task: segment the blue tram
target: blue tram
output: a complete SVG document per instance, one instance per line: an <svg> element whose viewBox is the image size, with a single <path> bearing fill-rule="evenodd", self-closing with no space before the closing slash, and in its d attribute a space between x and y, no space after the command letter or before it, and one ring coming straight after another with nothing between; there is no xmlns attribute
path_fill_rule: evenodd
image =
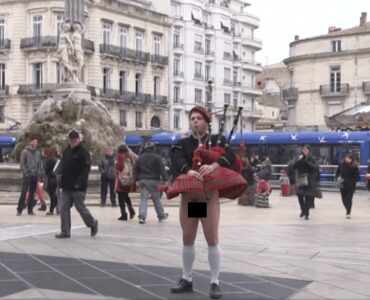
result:
<svg viewBox="0 0 370 300"><path fill-rule="evenodd" d="M17 142L17 140L15 137L8 135L4 135L0 136L0 162L2 162L8 158L13 150Z"/></svg>

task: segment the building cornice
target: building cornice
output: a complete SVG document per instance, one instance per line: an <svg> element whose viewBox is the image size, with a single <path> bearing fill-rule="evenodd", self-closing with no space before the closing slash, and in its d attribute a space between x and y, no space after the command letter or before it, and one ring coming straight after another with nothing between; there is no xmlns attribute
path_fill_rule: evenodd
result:
<svg viewBox="0 0 370 300"><path fill-rule="evenodd" d="M350 55L369 54L370 54L370 48L365 48L363 49L349 50L345 51L335 52L325 52L321 53L309 54L302 55L290 57L282 61L286 64L286 65L294 62L313 59L325 59L330 58L341 57Z"/></svg>

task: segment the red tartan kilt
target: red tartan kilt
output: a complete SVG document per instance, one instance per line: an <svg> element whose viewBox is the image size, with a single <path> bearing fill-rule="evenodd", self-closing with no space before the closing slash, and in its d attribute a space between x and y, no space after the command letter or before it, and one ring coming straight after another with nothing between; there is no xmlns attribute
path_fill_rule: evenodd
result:
<svg viewBox="0 0 370 300"><path fill-rule="evenodd" d="M218 190L220 198L236 199L244 192L247 187L247 183L245 179L240 175L234 171L226 168L221 167L216 169L213 173L207 176L203 182L192 176L186 175L180 175L168 188L166 192L168 199L172 199L182 193L187 192L197 192L204 193L206 188L206 192L213 192Z"/></svg>

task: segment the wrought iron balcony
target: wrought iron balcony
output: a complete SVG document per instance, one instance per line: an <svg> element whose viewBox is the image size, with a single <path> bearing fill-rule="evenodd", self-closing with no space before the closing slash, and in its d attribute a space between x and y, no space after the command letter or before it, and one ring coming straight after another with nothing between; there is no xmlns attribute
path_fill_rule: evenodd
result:
<svg viewBox="0 0 370 300"><path fill-rule="evenodd" d="M58 46L57 36L35 36L37 37L33 37L25 38L21 39L21 43L20 48L25 50L28 49L57 48Z"/></svg>
<svg viewBox="0 0 370 300"><path fill-rule="evenodd" d="M91 54L95 52L95 48L94 43L92 40L84 39L82 41L82 47L85 53L89 54L89 53Z"/></svg>
<svg viewBox="0 0 370 300"><path fill-rule="evenodd" d="M184 103L184 99L174 98L173 100L173 104L183 104Z"/></svg>
<svg viewBox="0 0 370 300"><path fill-rule="evenodd" d="M152 64L161 65L168 65L168 56L164 56L153 54L155 55L151 55L151 60Z"/></svg>
<svg viewBox="0 0 370 300"><path fill-rule="evenodd" d="M142 128L143 127L143 123L139 122L136 122L135 124L136 128Z"/></svg>
<svg viewBox="0 0 370 300"><path fill-rule="evenodd" d="M174 70L173 75L179 77L184 77L184 72L178 71L179 70Z"/></svg>
<svg viewBox="0 0 370 300"><path fill-rule="evenodd" d="M57 86L57 84L55 83L50 83L46 84L31 84L19 85L18 94L23 95L44 95L53 94Z"/></svg>
<svg viewBox="0 0 370 300"><path fill-rule="evenodd" d="M226 85L233 85L233 81L229 79L225 78L224 77L223 83Z"/></svg>
<svg viewBox="0 0 370 300"><path fill-rule="evenodd" d="M194 53L200 54L204 54L204 48L196 46L194 48Z"/></svg>
<svg viewBox="0 0 370 300"><path fill-rule="evenodd" d="M111 56L115 57L122 60L137 60L141 62L145 63L149 62L150 58L149 52L145 52L117 46L109 44L100 44L100 53Z"/></svg>
<svg viewBox="0 0 370 300"><path fill-rule="evenodd" d="M291 88L287 88L282 90L282 96L283 100L290 101L296 101L298 98L298 88L292 87Z"/></svg>
<svg viewBox="0 0 370 300"><path fill-rule="evenodd" d="M179 49L183 50L184 49L184 45L179 43L174 43L173 46L174 49Z"/></svg>
<svg viewBox="0 0 370 300"><path fill-rule="evenodd" d="M229 52L224 52L223 55L223 59L229 60L233 60L233 57L231 53Z"/></svg>
<svg viewBox="0 0 370 300"><path fill-rule="evenodd" d="M214 56L215 54L215 52L208 49L205 51L205 55L210 56Z"/></svg>
<svg viewBox="0 0 370 300"><path fill-rule="evenodd" d="M204 81L205 78L204 75L197 73L194 74L194 79L196 80L200 80Z"/></svg>
<svg viewBox="0 0 370 300"><path fill-rule="evenodd" d="M366 95L370 95L370 81L366 82L363 82L363 93Z"/></svg>
<svg viewBox="0 0 370 300"><path fill-rule="evenodd" d="M11 47L11 40L7 39L0 39L0 51L7 50L9 50Z"/></svg>
<svg viewBox="0 0 370 300"><path fill-rule="evenodd" d="M157 95L151 95L149 99L149 103L153 105L164 105L164 106L168 105L168 103L167 96Z"/></svg>
<svg viewBox="0 0 370 300"><path fill-rule="evenodd" d="M237 81L233 81L233 86L236 87L241 87L241 82Z"/></svg>
<svg viewBox="0 0 370 300"><path fill-rule="evenodd" d="M326 97L345 97L349 95L349 84L330 84L328 85L320 85L320 93L321 97L325 98Z"/></svg>
<svg viewBox="0 0 370 300"><path fill-rule="evenodd" d="M9 86L7 85L3 86L0 86L0 97L8 96L9 94Z"/></svg>

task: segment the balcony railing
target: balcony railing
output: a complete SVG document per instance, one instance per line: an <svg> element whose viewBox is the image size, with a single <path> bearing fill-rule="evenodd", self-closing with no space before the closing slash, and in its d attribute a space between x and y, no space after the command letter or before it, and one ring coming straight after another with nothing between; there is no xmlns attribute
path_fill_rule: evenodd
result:
<svg viewBox="0 0 370 300"><path fill-rule="evenodd" d="M184 72L178 71L176 69L173 73L174 76L180 77L184 77Z"/></svg>
<svg viewBox="0 0 370 300"><path fill-rule="evenodd" d="M7 85L3 86L0 86L0 97L8 96L9 94L9 86Z"/></svg>
<svg viewBox="0 0 370 300"><path fill-rule="evenodd" d="M332 84L328 85L320 85L320 93L321 97L344 97L348 95L349 93L349 84Z"/></svg>
<svg viewBox="0 0 370 300"><path fill-rule="evenodd" d="M173 100L173 104L183 104L184 103L184 99L174 98Z"/></svg>
<svg viewBox="0 0 370 300"><path fill-rule="evenodd" d="M194 49L194 53L203 54L204 52L204 48L195 46Z"/></svg>
<svg viewBox="0 0 370 300"><path fill-rule="evenodd" d="M226 85L233 85L233 81L229 79L224 78L223 83Z"/></svg>
<svg viewBox="0 0 370 300"><path fill-rule="evenodd" d="M205 51L205 55L210 56L214 56L215 54L215 52L208 49Z"/></svg>
<svg viewBox="0 0 370 300"><path fill-rule="evenodd" d="M151 95L149 99L150 103L150 104L157 105L168 105L168 103L167 96L157 95Z"/></svg>
<svg viewBox="0 0 370 300"><path fill-rule="evenodd" d="M57 36L35 36L37 37L33 37L25 38L21 39L21 43L20 48L22 49L37 48L57 48L58 45Z"/></svg>
<svg viewBox="0 0 370 300"><path fill-rule="evenodd" d="M31 84L19 85L18 94L23 95L40 95L53 94L57 86L57 84L55 83L50 83L46 84Z"/></svg>
<svg viewBox="0 0 370 300"><path fill-rule="evenodd" d="M282 97L283 99L288 101L291 100L297 100L298 98L298 88L292 87L291 88L287 88L282 90Z"/></svg>
<svg viewBox="0 0 370 300"><path fill-rule="evenodd" d="M241 82L239 81L233 81L233 86L236 87L241 87Z"/></svg>
<svg viewBox="0 0 370 300"><path fill-rule="evenodd" d="M233 61L236 62L240 62L241 61L241 57L237 55L233 55Z"/></svg>
<svg viewBox="0 0 370 300"><path fill-rule="evenodd" d="M368 82L363 82L363 93L366 95L370 95L370 81Z"/></svg>
<svg viewBox="0 0 370 300"><path fill-rule="evenodd" d="M194 75L194 79L196 80L200 80L204 81L204 77L205 79L204 75L196 73Z"/></svg>
<svg viewBox="0 0 370 300"><path fill-rule="evenodd" d="M184 49L184 45L179 43L174 43L173 46L174 49L179 49L183 50Z"/></svg>
<svg viewBox="0 0 370 300"><path fill-rule="evenodd" d="M0 51L3 50L9 50L11 47L11 40L7 39L0 39Z"/></svg>
<svg viewBox="0 0 370 300"><path fill-rule="evenodd" d="M136 122L135 124L136 128L142 128L143 127L143 123L139 122Z"/></svg>
<svg viewBox="0 0 370 300"><path fill-rule="evenodd" d="M82 47L84 51L85 52L90 53L88 52L93 53L95 52L95 48L94 43L92 40L84 39L82 41Z"/></svg>
<svg viewBox="0 0 370 300"><path fill-rule="evenodd" d="M100 53L105 54L121 59L134 60L138 60L141 62L145 63L149 62L150 58L150 56L148 52L144 52L142 51L125 48L109 44L100 44Z"/></svg>
<svg viewBox="0 0 370 300"><path fill-rule="evenodd" d="M152 64L167 65L168 65L168 56L164 56L153 54L155 55L151 55L151 60Z"/></svg>
<svg viewBox="0 0 370 300"><path fill-rule="evenodd" d="M231 53L229 52L224 52L223 55L223 59L229 60L233 60L233 57Z"/></svg>

